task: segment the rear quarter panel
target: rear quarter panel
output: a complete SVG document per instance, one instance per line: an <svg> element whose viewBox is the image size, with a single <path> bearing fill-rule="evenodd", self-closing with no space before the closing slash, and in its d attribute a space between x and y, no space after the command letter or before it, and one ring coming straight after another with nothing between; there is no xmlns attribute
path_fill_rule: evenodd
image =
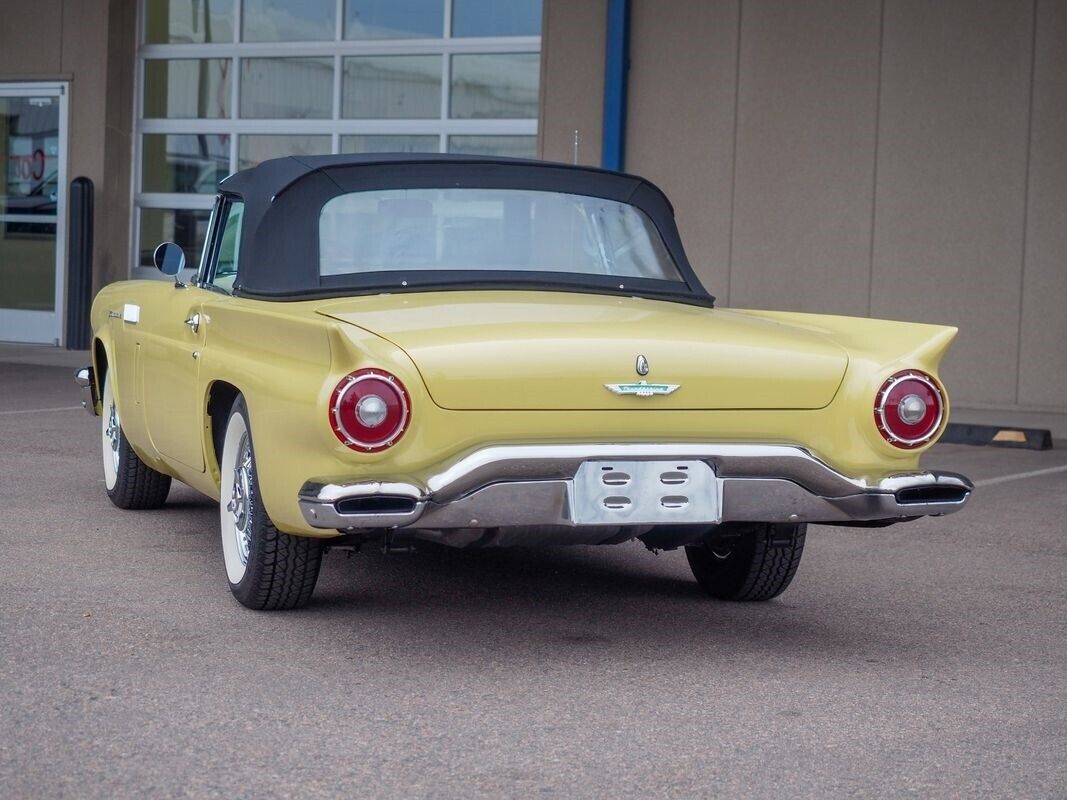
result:
<svg viewBox="0 0 1067 800"><path fill-rule="evenodd" d="M777 321L784 325L802 327L833 339L849 352L849 369L834 401L850 418L850 436L864 440L873 450L896 463L913 460L917 466L918 457L942 435L950 417L949 393L939 375L939 365L959 330L952 326L852 317L789 312L748 310L741 313ZM907 369L917 369L932 375L941 387L945 405L941 426L929 444L911 451L902 451L884 440L872 422L875 396L886 379L895 373ZM914 455L915 459L908 459L905 454Z"/></svg>
<svg viewBox="0 0 1067 800"><path fill-rule="evenodd" d="M232 385L243 395L248 409L262 500L273 521L282 531L323 535L305 524L296 504L296 495L305 481L316 476L353 474L373 455L354 454L337 440L328 425L328 404L333 387L347 373L362 366L376 366L393 372L414 392L421 388L417 371L401 350L378 338L366 334L338 349L337 323L314 313L314 303L267 302L220 296L202 306L208 321L208 342L201 360L200 382L204 393L204 444L208 469L196 487L217 499L219 478L207 405L214 385L220 381Z"/></svg>

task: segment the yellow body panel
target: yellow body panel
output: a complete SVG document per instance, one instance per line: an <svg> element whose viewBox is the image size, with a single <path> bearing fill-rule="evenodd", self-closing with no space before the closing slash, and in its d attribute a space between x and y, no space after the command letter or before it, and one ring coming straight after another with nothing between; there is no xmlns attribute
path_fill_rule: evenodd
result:
<svg viewBox="0 0 1067 800"><path fill-rule="evenodd" d="M94 335L108 362L94 366L111 374L125 435L142 460L217 499L218 471L207 405L214 384L224 381L242 392L248 405L262 500L279 530L325 537L333 533L308 527L295 500L303 482L314 478L424 481L461 456L486 445L530 443L729 442L801 445L845 475L871 481L916 468L923 448L902 451L886 443L874 427L874 395L888 375L909 367L933 374L957 330L949 327L835 316L706 308L650 300L563 292L469 291L403 294L292 302L256 301L158 281L131 281L109 285L97 296L92 313ZM403 381L411 397L412 419L409 430L393 447L378 453L359 453L342 446L328 426L327 404L333 388L348 372L365 367L385 368ZM611 395L602 383L635 381L634 360L639 352L652 362L651 380L681 384L675 395L647 398ZM107 315L129 303L140 306L140 321L134 325ZM184 322L200 313L198 331Z"/></svg>

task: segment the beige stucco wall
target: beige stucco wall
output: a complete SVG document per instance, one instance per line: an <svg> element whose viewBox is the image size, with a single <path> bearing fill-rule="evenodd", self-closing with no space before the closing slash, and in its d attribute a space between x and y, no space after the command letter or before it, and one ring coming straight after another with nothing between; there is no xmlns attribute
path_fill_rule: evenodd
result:
<svg viewBox="0 0 1067 800"><path fill-rule="evenodd" d="M134 0L0 0L0 82L43 80L69 82L68 177L86 176L95 183L96 225L94 245L94 280L96 287L128 276L130 211L131 130L136 8Z"/></svg>
<svg viewBox="0 0 1067 800"><path fill-rule="evenodd" d="M1067 413L1067 65L1067 0L703 0L632 0L626 169L652 178L671 195L690 257L711 291L725 304L887 317L958 325L962 332L942 370L958 406ZM602 102L603 39L579 34L595 15L604 29L604 4L546 0L542 133L544 157L570 160L569 130L592 121Z"/></svg>

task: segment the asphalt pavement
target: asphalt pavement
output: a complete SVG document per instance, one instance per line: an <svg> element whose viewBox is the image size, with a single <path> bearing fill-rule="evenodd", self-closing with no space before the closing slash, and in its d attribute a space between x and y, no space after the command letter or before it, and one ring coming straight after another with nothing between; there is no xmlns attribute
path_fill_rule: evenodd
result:
<svg viewBox="0 0 1067 800"><path fill-rule="evenodd" d="M938 445L925 463L967 474L981 483L969 508L954 516L876 530L812 527L797 578L782 598L763 604L725 604L702 596L680 551L652 555L640 545L477 551L424 547L413 555L328 554L312 604L293 613L247 611L233 600L225 584L215 505L177 484L164 510L121 512L104 495L97 421L81 411L70 369L0 364L0 798L315 797L642 797L1067 797L1067 468L1067 446L1043 452Z"/></svg>

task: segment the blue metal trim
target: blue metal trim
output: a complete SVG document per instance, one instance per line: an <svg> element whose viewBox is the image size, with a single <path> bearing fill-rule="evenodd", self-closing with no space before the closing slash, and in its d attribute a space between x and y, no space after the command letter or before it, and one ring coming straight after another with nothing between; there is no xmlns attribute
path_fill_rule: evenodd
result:
<svg viewBox="0 0 1067 800"><path fill-rule="evenodd" d="M605 68L602 137L602 168L621 171L624 164L624 157L627 99L627 73L629 65L630 0L608 0L607 17L607 36L605 52Z"/></svg>

